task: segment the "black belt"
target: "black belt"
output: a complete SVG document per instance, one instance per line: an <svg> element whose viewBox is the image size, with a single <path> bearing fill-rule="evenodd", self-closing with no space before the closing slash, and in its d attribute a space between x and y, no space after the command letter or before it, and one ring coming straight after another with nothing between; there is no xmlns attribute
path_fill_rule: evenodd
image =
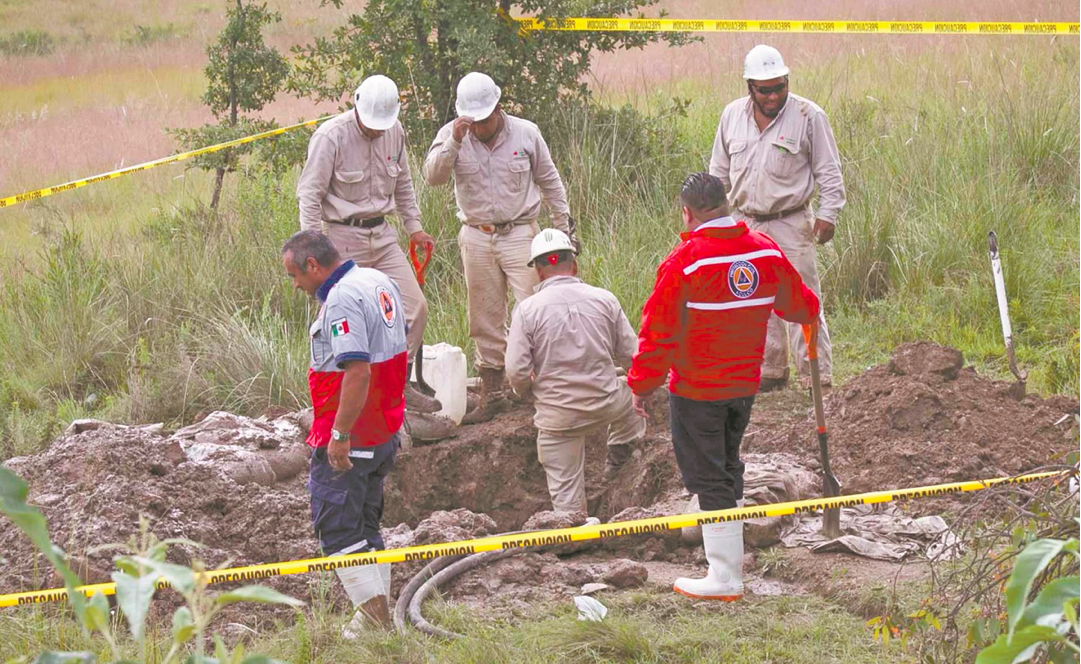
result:
<svg viewBox="0 0 1081 664"><path fill-rule="evenodd" d="M765 214L761 215L742 212L743 215L756 222L765 222L775 220L806 210L808 206L804 205L795 208L772 214Z"/></svg>
<svg viewBox="0 0 1081 664"><path fill-rule="evenodd" d="M355 218L351 218L343 220L328 220L329 222L354 227L358 227L368 229L374 228L385 223L385 217L383 216L367 219Z"/></svg>

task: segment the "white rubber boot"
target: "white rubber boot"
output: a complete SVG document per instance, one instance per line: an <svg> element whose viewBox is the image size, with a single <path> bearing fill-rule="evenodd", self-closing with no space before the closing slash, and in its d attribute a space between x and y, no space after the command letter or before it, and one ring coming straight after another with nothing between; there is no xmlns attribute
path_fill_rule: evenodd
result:
<svg viewBox="0 0 1081 664"><path fill-rule="evenodd" d="M742 570L743 544L743 521L709 524L702 525L703 545L709 566L706 577L700 579L678 578L675 582L673 588L678 593L697 599L706 599L726 601L736 601L743 597Z"/></svg>
<svg viewBox="0 0 1081 664"><path fill-rule="evenodd" d="M354 614L349 623L342 628L342 637L348 640L354 640L363 632L369 630L373 625L385 626L389 625L389 613L387 607L387 594L389 583L389 577L384 582L384 572L380 569L384 565L364 565L356 567L340 568L335 570L355 610ZM386 564L387 574L390 566Z"/></svg>

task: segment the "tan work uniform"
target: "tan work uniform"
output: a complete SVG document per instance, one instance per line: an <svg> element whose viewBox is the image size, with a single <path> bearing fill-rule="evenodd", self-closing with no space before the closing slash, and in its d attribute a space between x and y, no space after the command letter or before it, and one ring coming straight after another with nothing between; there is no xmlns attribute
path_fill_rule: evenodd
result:
<svg viewBox="0 0 1081 664"><path fill-rule="evenodd" d="M775 240L807 285L821 298L821 288L815 260L814 222L817 217L834 224L846 200L837 146L825 112L811 101L790 93L785 105L763 132L759 130L754 118L752 102L748 96L732 102L723 111L715 137L709 172L721 179L727 189L734 219L745 221L749 228L764 232ZM800 326L788 324L773 314L769 320L761 378L782 378L788 365L788 347L793 347L798 371L807 383L810 367ZM828 383L831 373L831 343L824 315L820 313L819 360L822 376ZM810 203L816 184L819 196L817 212L811 210ZM762 220L761 216L782 215L776 219Z"/></svg>
<svg viewBox="0 0 1081 664"><path fill-rule="evenodd" d="M468 133L460 144L453 139L451 122L441 128L430 148L423 167L424 178L432 186L447 184L453 174L458 217L463 224L458 237L465 273L470 334L476 347L476 365L480 368L503 369L506 346L507 294L508 283L518 303L530 296L538 280L534 269L527 267L531 240L540 230L536 222L542 201L550 208L554 227L569 233L569 209L563 184L538 127L531 122L503 113L504 127L487 145Z"/></svg>
<svg viewBox="0 0 1081 664"><path fill-rule="evenodd" d="M635 333L615 296L608 291L588 285L576 277L558 276L544 280L535 288L536 294L522 301L514 310L508 341L506 368L512 386L520 395L532 391L536 405L534 422L538 429L538 457L545 470L553 507L557 511L587 510L584 471L586 437L599 429L608 428L608 445L626 444L642 438L647 424L632 409L632 394L625 380L616 375L616 366L628 368L638 345Z"/></svg>
<svg viewBox="0 0 1081 664"><path fill-rule="evenodd" d="M404 130L399 122L376 139L368 139L361 131L354 111L350 110L322 124L310 139L308 157L297 186L301 230L320 230L329 237L340 252L359 266L377 269L391 278L401 291L408 329L408 356L413 357L421 342L428 315L428 306L411 267L398 243L397 231L386 222L369 229L339 223L351 219L372 219L396 212L409 235L422 230L419 210L409 168Z"/></svg>

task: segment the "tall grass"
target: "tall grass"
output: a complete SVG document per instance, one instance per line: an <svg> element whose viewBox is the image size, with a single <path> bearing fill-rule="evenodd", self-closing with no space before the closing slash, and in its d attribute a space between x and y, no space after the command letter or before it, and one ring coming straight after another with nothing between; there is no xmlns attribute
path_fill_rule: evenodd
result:
<svg viewBox="0 0 1081 664"><path fill-rule="evenodd" d="M929 339L958 347L983 370L1006 377L985 236L996 229L1000 239L1019 357L1036 392L1078 393L1079 185L1078 50L1076 44L1030 40L951 50L948 69L935 54L845 55L793 73L793 91L821 102L830 115L842 155L849 200L833 243L819 251L827 308L835 336L835 375L842 379L881 359L902 340ZM257 414L270 405L301 406L306 400L304 373L310 302L288 287L277 256L281 242L296 228L295 171L282 178L239 178L218 216L189 201L161 207L135 231L92 237L74 232L57 234L36 257L12 253L0 265L0 457L33 449L73 416L87 414L130 421L186 422L219 407ZM569 109L544 125L581 229L583 277L616 294L636 322L659 261L678 240L677 186L688 171L704 169L722 104L742 94L740 80L734 77L717 90L687 81L673 88L644 91L627 100L650 111L648 119L628 108ZM439 242L426 289L432 312L425 339L469 347L453 197L449 187L430 189L416 179L425 226ZM414 154L413 173L419 173L421 154Z"/></svg>

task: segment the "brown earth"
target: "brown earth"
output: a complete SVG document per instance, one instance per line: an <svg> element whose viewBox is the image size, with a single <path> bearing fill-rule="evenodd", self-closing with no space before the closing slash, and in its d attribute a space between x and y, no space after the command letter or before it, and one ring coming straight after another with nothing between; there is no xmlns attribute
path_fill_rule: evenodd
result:
<svg viewBox="0 0 1081 664"><path fill-rule="evenodd" d="M126 541L138 531L139 515L147 515L154 534L201 542L202 549L179 544L169 556L177 564L200 558L212 566L234 566L314 557L318 550L310 526L301 437L304 421L289 415L268 422L215 413L202 423L168 436L160 431L106 425L60 436L46 452L5 462L31 484L31 499L46 515L54 541L68 552L86 582L108 581L113 551L91 551L101 544ZM827 398L826 409L835 469L846 493L1020 473L1053 462L1077 447L1076 418L1056 426L1063 414L1077 413L1079 403L1067 398L1012 397L1009 384L987 380L962 365L960 353L931 344L899 346L892 361L848 382ZM403 450L388 480L384 521L388 547L455 540L556 524L543 510L550 507L543 472L537 460L531 406L521 404L491 423L461 428L455 440ZM514 614L541 600L564 601L585 583L601 582L613 587L670 584L673 577L705 566L700 546L683 544L677 531L525 553L464 576L446 590L452 600ZM594 487L589 511L607 522L676 513L686 504L668 433L666 398L659 394L647 404L651 415L647 437L610 487ZM812 468L818 457L809 397L798 390L760 395L743 448L748 458L785 451ZM30 543L9 521L0 520L0 593L60 586L60 582ZM305 600L329 588L331 601L346 606L338 583L322 583L319 575L299 575L261 581ZM587 442L587 478L599 478L604 462L604 439L596 435ZM811 555L806 569L889 564ZM394 589L400 588L422 563L394 565ZM250 621L280 613L245 608L229 619ZM175 602L165 593L156 610L164 617ZM816 587L796 574L791 581ZM878 576L890 573L877 567L868 572Z"/></svg>

